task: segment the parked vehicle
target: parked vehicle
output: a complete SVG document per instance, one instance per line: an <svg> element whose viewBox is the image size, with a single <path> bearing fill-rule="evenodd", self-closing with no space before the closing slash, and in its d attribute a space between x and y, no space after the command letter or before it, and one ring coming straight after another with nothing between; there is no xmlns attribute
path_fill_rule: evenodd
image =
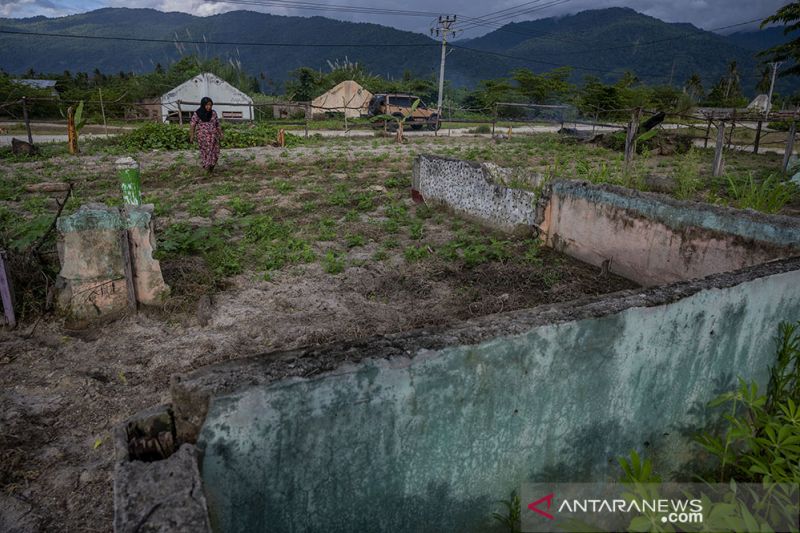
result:
<svg viewBox="0 0 800 533"><path fill-rule="evenodd" d="M435 131L439 126L439 116L436 110L428 109L424 103L417 96L406 94L377 94L369 101L369 116L390 115L400 118L406 117L405 124L414 130L425 128ZM391 129L397 128L396 123L387 121L386 126ZM412 108L416 100L420 101L416 108L412 112ZM377 124L383 126L383 121Z"/></svg>

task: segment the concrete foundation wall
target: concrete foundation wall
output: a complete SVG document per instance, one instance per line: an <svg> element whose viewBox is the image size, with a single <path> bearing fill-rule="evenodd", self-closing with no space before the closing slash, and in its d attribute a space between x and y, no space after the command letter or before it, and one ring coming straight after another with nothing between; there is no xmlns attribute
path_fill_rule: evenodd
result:
<svg viewBox="0 0 800 533"><path fill-rule="evenodd" d="M415 165L413 189L427 201L444 204L459 213L476 218L499 229L512 230L523 226L536 227L547 245L585 262L597 266L608 265L610 271L647 286L701 277L800 254L800 221L795 218L766 215L755 212L680 201L662 195L643 193L620 187L576 181L556 181L542 187L543 177L490 165L430 156L419 156Z"/></svg>
<svg viewBox="0 0 800 533"><path fill-rule="evenodd" d="M211 401L197 445L205 452L201 472L215 531L486 531L496 527L490 514L522 481L603 480L617 477L616 458L635 448L655 460L657 470L664 474L689 471L698 456L689 436L711 416L704 406L714 396L735 386L737 376L766 383L768 366L774 362L773 338L778 322L800 318L800 259L792 259L694 281L602 298L584 304L527 310L481 318L442 330L416 332L384 342L363 343L340 352L340 358L370 358L316 378L295 378L269 384L275 366L289 363L279 355L202 370L177 381L185 395L173 395L176 411L202 410L203 388ZM292 359L306 376L319 352Z"/></svg>
<svg viewBox="0 0 800 533"><path fill-rule="evenodd" d="M730 271L775 259L800 254L800 221L787 217L765 215L754 212L677 201L660 195L642 193L614 186L596 186L576 181L557 181L552 184L544 217L539 223L548 245L585 262L599 266L608 261L610 271L647 286L703 277L714 273Z"/></svg>
<svg viewBox="0 0 800 533"><path fill-rule="evenodd" d="M467 161L427 156L419 156L415 162L412 189L417 192L429 203L446 205L461 215L480 219L484 223L503 230L513 230L530 227L535 223L536 203L536 195L528 190L508 188L508 184L515 182L532 188L538 185L542 177L531 174L513 172L489 163L479 164Z"/></svg>

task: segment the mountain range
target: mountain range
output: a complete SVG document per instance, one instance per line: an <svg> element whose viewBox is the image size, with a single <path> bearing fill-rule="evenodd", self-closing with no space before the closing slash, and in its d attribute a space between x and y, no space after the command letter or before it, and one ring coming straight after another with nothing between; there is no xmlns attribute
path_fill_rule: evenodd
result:
<svg viewBox="0 0 800 533"><path fill-rule="evenodd" d="M328 70L331 63L345 59L361 64L372 73L396 79L406 71L418 76L437 77L441 47L428 36L375 24L346 22L320 17L288 17L240 10L206 17L144 9L108 8L59 18L0 19L0 31L23 32L30 35L0 33L0 68L19 75L33 68L36 72L57 73L68 71L145 72L189 54L238 61L246 72L270 82L275 91L293 70L302 66ZM616 80L629 69L644 83L681 85L693 73L699 74L707 90L728 71L729 63L736 60L744 93L753 95L763 67L755 53L788 39L780 28L721 35L683 23L667 23L625 7L584 11L574 15L511 23L478 38L456 41L447 59L447 81L454 86L474 87L481 80L506 76L519 67L541 72L565 65L572 66L574 82L593 75L607 82ZM798 90L800 83L794 79L779 80L777 91L786 93ZM30 33L89 36L93 39L36 35ZM114 40L110 37L128 37L131 41ZM197 41L191 45L174 41Z"/></svg>

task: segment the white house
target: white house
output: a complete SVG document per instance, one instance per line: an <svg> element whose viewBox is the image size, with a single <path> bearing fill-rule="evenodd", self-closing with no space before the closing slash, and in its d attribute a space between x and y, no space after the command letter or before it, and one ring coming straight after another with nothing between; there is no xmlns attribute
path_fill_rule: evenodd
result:
<svg viewBox="0 0 800 533"><path fill-rule="evenodd" d="M221 120L254 120L253 100L243 92L211 73L202 73L187 81L161 96L161 119L164 123L171 117L177 116L179 110L187 120L198 107L203 97L210 97L214 103L214 109Z"/></svg>

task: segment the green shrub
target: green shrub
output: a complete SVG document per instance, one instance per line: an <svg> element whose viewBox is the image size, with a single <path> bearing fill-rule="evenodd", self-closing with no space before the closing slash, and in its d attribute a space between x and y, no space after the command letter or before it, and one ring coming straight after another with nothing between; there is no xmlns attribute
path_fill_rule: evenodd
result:
<svg viewBox="0 0 800 533"><path fill-rule="evenodd" d="M154 122L145 124L132 131L120 136L116 138L116 143L127 151L141 151L157 149L164 150L172 150L187 149L191 146L189 142L188 133L188 127L174 124Z"/></svg>
<svg viewBox="0 0 800 533"><path fill-rule="evenodd" d="M142 151L155 149L166 150L177 150L190 148L188 126L167 123L152 122L143 125L130 132L116 138L115 143L127 151ZM240 148L271 145L277 141L278 129L273 126L262 124L234 124L222 122L221 125L223 133L221 148ZM302 143L302 138L286 133L285 142L287 147L297 146Z"/></svg>
<svg viewBox="0 0 800 533"><path fill-rule="evenodd" d="M410 246L404 250L404 257L407 262L415 262L425 258L430 254L426 246L422 245L423 246Z"/></svg>
<svg viewBox="0 0 800 533"><path fill-rule="evenodd" d="M345 267L345 263L341 255L332 250L328 250L323 259L323 268L326 273L333 274L337 274L343 272Z"/></svg>

